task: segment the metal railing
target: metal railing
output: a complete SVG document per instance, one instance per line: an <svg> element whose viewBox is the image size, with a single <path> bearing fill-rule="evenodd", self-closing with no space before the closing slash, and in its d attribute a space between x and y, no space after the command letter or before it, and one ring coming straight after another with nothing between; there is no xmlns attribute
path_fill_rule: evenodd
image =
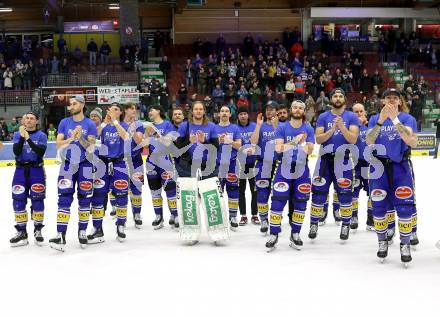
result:
<svg viewBox="0 0 440 317"><path fill-rule="evenodd" d="M2 90L4 91L0 91L0 104L1 106L22 105L31 105L33 100L32 99L34 92L34 90Z"/></svg>
<svg viewBox="0 0 440 317"><path fill-rule="evenodd" d="M139 74L136 72L90 72L86 73L80 73L58 74L49 74L47 78L47 87L74 86L93 86L116 85L133 85L137 86L139 82Z"/></svg>

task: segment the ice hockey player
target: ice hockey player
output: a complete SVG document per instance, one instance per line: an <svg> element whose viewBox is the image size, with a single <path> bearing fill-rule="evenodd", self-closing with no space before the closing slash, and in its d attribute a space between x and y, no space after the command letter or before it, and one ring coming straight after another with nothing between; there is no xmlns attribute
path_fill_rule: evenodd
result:
<svg viewBox="0 0 440 317"><path fill-rule="evenodd" d="M307 203L310 198L311 186L310 172L308 166L308 156L312 153L315 140L313 129L309 123L305 122L305 104L301 101L292 101L291 112L291 119L284 124L278 126L275 132L276 151L283 154L282 161L277 163L273 184L271 199L270 220L270 236L266 244L266 248L273 249L278 241L278 236L281 231L281 224L283 209L288 201L292 200L293 212L290 220L291 230L290 242L292 248L301 249L303 243L300 237L300 233L305 214Z"/></svg>
<svg viewBox="0 0 440 317"><path fill-rule="evenodd" d="M132 208L133 217L136 228L140 228L142 225L141 211L142 207L142 190L144 183L144 168L142 156L142 152L144 148L142 143L145 131L145 129L141 121L137 119L136 103L128 103L124 105L124 122L129 126L128 130L131 141L130 144L131 155L127 156L127 165L130 177L129 186L129 196Z"/></svg>
<svg viewBox="0 0 440 317"><path fill-rule="evenodd" d="M400 235L400 244L401 262L406 265L412 260L410 246L410 239L412 231L412 217L415 211L414 182L412 167L410 162L411 148L417 146L417 127L415 118L408 114L406 104L402 103L400 91L394 89L387 89L383 94L382 100L383 104L381 112L371 117L369 122L366 140L367 144L376 146L373 153L377 161L370 162L370 195L372 202L375 229L377 234L379 245L377 255L382 261L388 256L387 228L388 229L386 214L388 205L392 205L396 210L398 218L398 224ZM372 174L378 167L379 162L385 167L383 173L374 178Z"/></svg>
<svg viewBox="0 0 440 317"><path fill-rule="evenodd" d="M350 228L355 231L358 227L358 211L360 190L363 189L366 191L368 197L367 208L367 223L366 221L367 230L373 230L374 226L371 204L369 197L368 178L367 178L369 163L365 160L364 153L366 145L366 134L368 126L367 114L363 105L359 103L357 103L352 106L353 111L358 117L360 121L359 136L356 145L359 151L359 155L358 162L355 168L355 176L353 198L352 206L353 208L353 213Z"/></svg>
<svg viewBox="0 0 440 317"><path fill-rule="evenodd" d="M71 116L61 120L58 129L57 142L57 147L61 152L60 154L62 159L58 181L58 201L57 224L57 236L49 241L51 247L63 252L67 241L65 237L70 216L70 208L73 201L73 195L77 187L77 193L79 209L79 217L78 238L81 247L86 247L87 243L86 231L90 215L91 203L91 199L93 191L93 172L92 155L97 134L95 123L84 115L85 100L83 95L77 95L69 100L69 109Z"/></svg>
<svg viewBox="0 0 440 317"><path fill-rule="evenodd" d="M45 153L47 145L47 138L46 134L37 128L39 117L37 113L30 111L25 115L23 124L13 136L13 151L15 156L16 166L12 183L12 195L17 234L10 241L12 247L21 246L28 244L28 236L26 228L28 218L28 214L26 208L28 197L31 201L31 218L34 222L34 232L35 244L40 245L44 240L42 233L45 206L44 202L46 190L46 182L43 157Z"/></svg>
<svg viewBox="0 0 440 317"><path fill-rule="evenodd" d="M353 170L354 168L351 154L350 145L353 147L357 141L359 130L359 119L354 113L345 109L346 105L346 98L345 93L341 88L336 88L330 94L331 103L332 109L323 113L318 117L316 127L316 143L321 144L320 153L320 157L317 162L312 180L312 189L311 222L309 234L310 239L316 239L318 231L318 223L323 214L324 205L328 194L330 185L333 183L336 192L340 203L340 212L342 223L340 234L340 238L343 242L349 238L350 224L352 213L352 203L354 174Z"/></svg>
<svg viewBox="0 0 440 317"><path fill-rule="evenodd" d="M145 129L149 142L149 154L147 159L146 170L147 178L151 194L153 206L155 214L155 219L152 223L153 228L157 230L162 228L164 223L163 214L163 208L162 189L164 190L167 198L169 208L171 215L168 224L174 228L179 228L179 223L177 217L175 173L172 158L166 153L167 142L171 142L170 132L175 131L173 124L169 120L164 120L165 115L161 106L153 105L149 111L149 118L152 122L154 129L150 128Z"/></svg>
<svg viewBox="0 0 440 317"><path fill-rule="evenodd" d="M255 167L257 169L255 178L257 195L257 206L261 223L260 232L266 234L269 226L268 219L268 202L270 194L271 185L271 181L273 177L276 165L277 153L275 153L275 131L278 125L277 109L278 105L276 102L271 100L265 106L263 110L264 116L262 113L258 114L255 129L251 137L251 144L258 145L257 150L260 152L255 152L257 157Z"/></svg>
<svg viewBox="0 0 440 317"><path fill-rule="evenodd" d="M112 103L108 110L104 121L98 129L98 134L101 141L101 147L98 156L101 161L96 166L96 172L94 182L94 189L92 201L92 208L93 230L91 234L87 236L88 243L92 244L104 242L104 235L102 225L104 214L104 205L107 200L108 194L110 190L115 198L116 214L117 218L116 223L116 227L117 239L121 242L126 239L125 226L127 215L129 177L125 157L131 154L124 152L124 145L125 141L129 140L128 125L122 121L123 115L123 109L121 105L117 103Z"/></svg>
<svg viewBox="0 0 440 317"><path fill-rule="evenodd" d="M220 109L219 116L219 122L216 126L216 133L218 137L218 141L219 145L217 153L217 160L216 164L218 168L222 191L225 187L228 197L229 219L231 230L236 230L238 223L236 217L237 216L239 192L238 187L239 182L238 178L237 151L241 146L241 139L237 125L230 123L231 111L227 105L223 105Z"/></svg>

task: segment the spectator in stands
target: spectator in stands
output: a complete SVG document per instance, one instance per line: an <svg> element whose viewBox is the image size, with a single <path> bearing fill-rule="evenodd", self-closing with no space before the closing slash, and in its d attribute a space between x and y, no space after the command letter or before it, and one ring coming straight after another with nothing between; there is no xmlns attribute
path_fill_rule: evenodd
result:
<svg viewBox="0 0 440 317"><path fill-rule="evenodd" d="M436 159L438 155L438 153L440 142L440 115L434 123L436 126L436 142L434 154L434 159Z"/></svg>
<svg viewBox="0 0 440 317"><path fill-rule="evenodd" d="M308 95L308 96L305 102L306 107L305 112L306 119L309 123L316 114L316 108L315 110L316 105L315 101L311 95Z"/></svg>
<svg viewBox="0 0 440 317"><path fill-rule="evenodd" d="M141 51L142 63L147 64L148 62L149 46L147 32L146 34L145 32L141 38Z"/></svg>
<svg viewBox="0 0 440 317"><path fill-rule="evenodd" d="M111 53L111 48L107 41L104 41L100 48L99 52L101 60L101 64L104 65L108 65L109 61L109 57Z"/></svg>
<svg viewBox="0 0 440 317"><path fill-rule="evenodd" d="M364 69L360 79L360 84L359 91L363 94L368 94L371 88L371 82L370 77L368 73L367 69Z"/></svg>
<svg viewBox="0 0 440 317"><path fill-rule="evenodd" d="M261 95L262 95L261 89L258 86L258 82L254 82L249 90L249 94L251 103L251 108L254 112L258 111L258 107Z"/></svg>
<svg viewBox="0 0 440 317"><path fill-rule="evenodd" d="M380 75L378 70L375 70L375 72L371 79L371 85L372 87L377 86L377 88L381 89L383 85L383 80L381 76Z"/></svg>
<svg viewBox="0 0 440 317"><path fill-rule="evenodd" d="M77 45L74 50L72 54L73 59L76 66L80 66L82 61L83 54L80 47Z"/></svg>
<svg viewBox="0 0 440 317"><path fill-rule="evenodd" d="M153 47L155 50L155 55L156 57L160 56L160 53L162 48L164 44L164 37L161 31L157 30L154 36Z"/></svg>
<svg viewBox="0 0 440 317"><path fill-rule="evenodd" d="M254 44L254 40L250 33L247 33L247 34L243 41L243 55L247 57L253 54Z"/></svg>
<svg viewBox="0 0 440 317"><path fill-rule="evenodd" d="M185 77L186 87L192 87L194 83L194 76L195 70L193 64L191 63L191 59L187 59L186 63L184 67L184 73Z"/></svg>
<svg viewBox="0 0 440 317"><path fill-rule="evenodd" d="M66 40L64 39L62 34L60 34L60 37L57 42L57 45L60 56L60 60L62 57L61 53L62 54L64 50L64 49L67 45Z"/></svg>
<svg viewBox="0 0 440 317"><path fill-rule="evenodd" d="M19 118L17 117L13 117L11 120L11 122L7 124L7 127L8 135L12 135L19 130L20 125Z"/></svg>
<svg viewBox="0 0 440 317"><path fill-rule="evenodd" d="M418 131L420 131L422 122L422 114L423 104L418 93L415 93L412 97L410 108L410 114L415 118L417 123Z"/></svg>
<svg viewBox="0 0 440 317"><path fill-rule="evenodd" d="M5 87L4 86L4 78L3 76L6 70L7 69L6 64L2 63L0 69L0 88L2 91Z"/></svg>
<svg viewBox="0 0 440 317"><path fill-rule="evenodd" d="M133 56L133 68L135 72L137 72L141 70L142 61L141 56L141 51L139 46L137 44L134 49Z"/></svg>
<svg viewBox="0 0 440 317"><path fill-rule="evenodd" d="M98 49L98 47L93 38L91 38L91 39L87 46L87 51L89 55L89 65L92 66L96 66L96 60Z"/></svg>
<svg viewBox="0 0 440 317"><path fill-rule="evenodd" d="M184 84L182 83L178 91L178 101L180 106L181 106L188 103L188 91Z"/></svg>
<svg viewBox="0 0 440 317"><path fill-rule="evenodd" d="M220 33L219 36L216 41L216 50L217 54L220 54L220 52L225 50L226 45L226 41L222 33Z"/></svg>
<svg viewBox="0 0 440 317"><path fill-rule="evenodd" d="M13 80L13 86L15 90L22 90L23 80L23 70L19 70L14 73Z"/></svg>
<svg viewBox="0 0 440 317"><path fill-rule="evenodd" d="M60 63L56 56L57 55L54 55L50 65L50 73L53 74L59 74L60 70Z"/></svg>
<svg viewBox="0 0 440 317"><path fill-rule="evenodd" d="M225 94L225 93L221 87L221 85L222 84L218 83L215 86L215 87L212 92L213 101L218 109L224 102Z"/></svg>
<svg viewBox="0 0 440 317"><path fill-rule="evenodd" d="M199 94L203 94L203 95L207 94L207 76L208 76L205 70L205 66L203 65L199 65L197 76L197 90Z"/></svg>
<svg viewBox="0 0 440 317"><path fill-rule="evenodd" d="M315 108L317 113L320 113L328 110L330 102L328 97L326 96L324 90L323 92L321 89L320 94L316 101L316 105Z"/></svg>
<svg viewBox="0 0 440 317"><path fill-rule="evenodd" d="M407 91L407 88L410 87L414 87L415 83L414 79L413 78L412 74L411 73L408 77L408 78L404 83L404 88L403 86L404 91Z"/></svg>
<svg viewBox="0 0 440 317"><path fill-rule="evenodd" d="M169 74L171 70L171 64L168 60L167 56L163 56L163 57L160 63L159 64L159 68L162 72L164 75L165 80L167 80L170 78L169 75Z"/></svg>
<svg viewBox="0 0 440 317"><path fill-rule="evenodd" d="M0 139L1 141L5 141L8 140L8 134L7 125L4 118L2 117L0 117Z"/></svg>
<svg viewBox="0 0 440 317"><path fill-rule="evenodd" d="M45 63L43 58L41 58L40 57L39 62L36 67L36 73L38 84L38 85L43 87L46 86L47 86L47 81L48 69L46 63Z"/></svg>
<svg viewBox="0 0 440 317"><path fill-rule="evenodd" d="M34 73L33 64L29 65L30 64L26 64L24 69L23 72L23 89L26 90L30 90L32 87ZM31 64L31 61L30 62Z"/></svg>
<svg viewBox="0 0 440 317"><path fill-rule="evenodd" d="M3 74L4 82L4 88L7 90L12 90L13 88L13 78L14 76L12 71L8 66L7 68Z"/></svg>
<svg viewBox="0 0 440 317"><path fill-rule="evenodd" d="M61 64L60 69L61 73L69 73L69 63L67 58L65 57L64 57Z"/></svg>

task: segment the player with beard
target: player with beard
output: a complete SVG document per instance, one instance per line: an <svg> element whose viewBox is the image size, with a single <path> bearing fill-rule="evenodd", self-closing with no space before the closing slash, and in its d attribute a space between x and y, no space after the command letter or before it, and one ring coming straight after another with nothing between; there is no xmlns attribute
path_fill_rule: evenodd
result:
<svg viewBox="0 0 440 317"><path fill-rule="evenodd" d="M358 117L360 121L359 136L356 145L359 151L359 157L358 162L355 168L355 177L353 197L353 211L352 220L350 225L351 229L357 230L358 226L358 202L360 191L363 188L366 192L368 197L367 220L366 225L368 230L373 230L374 226L372 211L371 206L371 200L369 196L368 180L364 170L363 174L362 171L369 167L369 163L365 160L364 153L366 146L366 135L368 128L368 122L365 109L363 105L359 103L357 103L352 106L353 111Z"/></svg>
<svg viewBox="0 0 440 317"><path fill-rule="evenodd" d="M235 124L230 124L231 112L228 106L224 105L220 109L219 117L220 121L216 126L216 133L218 137L218 141L219 145L217 153L217 160L216 164L219 171L219 177L222 190L226 187L226 191L228 195L229 219L231 229L235 231L238 225L236 218L238 207L238 200L239 196L238 185L238 178L236 170L238 168L236 160L237 156L237 151L241 146L241 140L238 128Z"/></svg>
<svg viewBox="0 0 440 317"><path fill-rule="evenodd" d="M354 113L345 110L346 102L345 92L341 88L336 88L330 94L332 109L323 113L318 117L316 127L316 143L321 144L320 153L320 157L317 162L312 180L312 191L311 222L309 234L310 239L316 239L318 230L318 222L323 215L324 207L331 183L333 183L336 192L340 203L340 212L342 220L342 224L340 234L340 238L343 242L349 238L350 225L352 214L352 204L354 173L354 168L350 149L350 145L354 145L357 141L359 130L359 119Z"/></svg>
<svg viewBox="0 0 440 317"><path fill-rule="evenodd" d="M28 217L26 207L28 198L30 198L32 205L31 219L34 221L34 233L35 243L38 245L42 243L44 239L41 233L43 227L44 213L44 200L46 196L46 183L43 158L47 147L47 138L46 134L37 128L39 117L36 113L30 111L24 117L23 124L13 136L13 150L16 161L16 167L12 183L12 197L16 223L15 227L17 231L16 235L10 240L11 246L22 246L28 244L28 236L26 228Z"/></svg>
<svg viewBox="0 0 440 317"><path fill-rule="evenodd" d="M284 104L279 105L277 112L278 119L279 123L283 123L288 122L289 118L289 107L287 104L283 103Z"/></svg>
<svg viewBox="0 0 440 317"><path fill-rule="evenodd" d="M175 164L180 178L181 177L196 177L197 168L200 168L202 172L202 180L213 176L218 176L218 171L216 167L213 171L206 171L206 168L216 164L215 163L217 157L212 156L205 146L206 145L211 145L217 148L219 147L218 137L216 131L216 125L208 120L206 111L206 107L202 101L195 101L192 105L188 116L188 120L181 123L178 129L178 137L175 141L177 148L181 149L189 145L191 146L188 149L179 159L179 164Z"/></svg>
<svg viewBox="0 0 440 317"><path fill-rule="evenodd" d="M93 191L93 168L92 159L88 154L93 153L97 130L94 122L84 116L85 99L83 95L77 95L69 100L69 110L72 116L64 119L59 124L56 144L61 153L62 162L60 168L60 173L58 179L58 201L57 224L57 236L49 241L51 247L60 251L64 251L66 241L65 237L70 216L70 208L73 201L73 195L77 186L77 191L79 210L79 220L78 237L80 246L84 248L87 244L87 240L86 231L89 219L91 206L91 199Z"/></svg>
<svg viewBox="0 0 440 317"><path fill-rule="evenodd" d="M266 244L267 248L272 249L276 246L281 228L282 213L287 201L291 201L293 209L292 215L290 220L291 228L291 247L301 249L303 243L300 237L300 231L304 220L307 203L310 198L311 185L310 172L308 166L308 156L312 153L315 140L313 129L309 123L305 122L305 104L301 101L293 101L291 109L291 117L290 121L278 126L275 132L276 151L283 154L282 162L277 163L276 171L273 181L273 186L271 199L270 224L270 236Z"/></svg>
<svg viewBox="0 0 440 317"><path fill-rule="evenodd" d="M402 103L400 91L394 89L387 89L383 94L382 101L384 105L380 113L375 115L370 118L366 139L367 145L382 145L385 149L376 148L372 155L384 166L384 172L377 177L370 177L369 183L374 219L374 225L380 246L376 255L383 261L388 256L388 245L387 236L388 222L386 216L388 206L394 206L399 219L400 245L401 261L405 266L412 260L410 248L410 240L412 232L412 218L415 212L414 173L410 159L411 148L417 146L417 126L415 118L407 113L406 104ZM370 166L370 174L374 173L377 162L372 162Z"/></svg>
<svg viewBox="0 0 440 317"><path fill-rule="evenodd" d="M278 121L277 112L278 104L273 101L269 101L265 106L263 110L264 116L261 112L258 115L255 129L251 137L251 144L258 145L259 153L255 153L257 157L255 165L257 172L255 180L256 181L257 201L257 207L261 223L260 232L266 234L269 226L268 219L268 203L272 179L274 174L276 163L278 156L275 150L275 131L278 125Z"/></svg>
<svg viewBox="0 0 440 317"><path fill-rule="evenodd" d="M181 108L174 108L172 111L171 116L171 120L175 130L176 132L178 129L178 128L185 118L183 112Z"/></svg>
<svg viewBox="0 0 440 317"><path fill-rule="evenodd" d="M239 207L241 218L239 223L240 227L246 225L248 221L246 214L246 183L249 182L249 186L251 193L251 222L256 225L261 225L258 216L257 201L255 183L255 175L249 175L249 170L255 166L255 156L252 151L250 143L250 138L255 129L256 123L249 120L249 113L247 107L240 107L237 112L238 118L238 125L239 133L242 143L242 150L245 155L245 161L240 161L240 168L241 170L239 180Z"/></svg>
<svg viewBox="0 0 440 317"><path fill-rule="evenodd" d="M98 127L98 135L100 136L101 146L98 156L100 160L96 165L92 203L93 232L87 236L88 243L92 244L104 242L104 235L102 225L105 204L110 190L115 198L116 217L117 215L116 226L117 239L122 242L126 239L125 228L127 213L129 182L129 175L125 158L130 155L125 150L125 141L129 140L128 125L123 120L123 107L117 103L112 103L108 110L103 124Z"/></svg>

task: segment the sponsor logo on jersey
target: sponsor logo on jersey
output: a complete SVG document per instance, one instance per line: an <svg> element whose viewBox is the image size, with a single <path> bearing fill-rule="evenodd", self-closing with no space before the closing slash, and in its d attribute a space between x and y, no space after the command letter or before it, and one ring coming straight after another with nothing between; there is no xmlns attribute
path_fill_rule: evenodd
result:
<svg viewBox="0 0 440 317"><path fill-rule="evenodd" d="M72 183L71 180L63 178L64 179L60 179L58 183L58 187L61 189L65 189L70 188L72 187Z"/></svg>
<svg viewBox="0 0 440 317"><path fill-rule="evenodd" d="M327 183L326 182L325 178L324 178L320 176L315 176L314 178L313 176L312 184L316 186L323 186Z"/></svg>
<svg viewBox="0 0 440 317"><path fill-rule="evenodd" d="M172 179L173 175L173 172L169 171L164 171L161 175L162 179L164 180L168 180Z"/></svg>
<svg viewBox="0 0 440 317"><path fill-rule="evenodd" d="M387 194L388 193L384 190L380 189L373 189L370 194L372 202L373 201L380 201L384 200Z"/></svg>
<svg viewBox="0 0 440 317"><path fill-rule="evenodd" d="M287 192L289 189L289 185L285 182L278 182L274 184L274 190L278 191L279 192Z"/></svg>
<svg viewBox="0 0 440 317"><path fill-rule="evenodd" d="M267 188L269 185L269 181L267 180L257 180L256 182L256 186L260 188Z"/></svg>
<svg viewBox="0 0 440 317"><path fill-rule="evenodd" d="M105 181L101 179L95 179L93 182L93 187L97 189L100 189L104 187L105 185Z"/></svg>
<svg viewBox="0 0 440 317"><path fill-rule="evenodd" d="M32 191L37 193L41 193L45 191L45 186L44 184L36 183L38 184L33 184L31 187L31 189Z"/></svg>
<svg viewBox="0 0 440 317"><path fill-rule="evenodd" d="M338 183L339 187L344 188L349 188L351 186L352 182L350 179L345 178L341 178L337 180L337 185Z"/></svg>
<svg viewBox="0 0 440 317"><path fill-rule="evenodd" d="M311 185L307 183L303 183L298 186L298 190L300 193L304 193L305 194L310 193L311 189Z"/></svg>
<svg viewBox="0 0 440 317"><path fill-rule="evenodd" d="M88 181L81 181L79 184L79 188L82 190L87 191L91 190L93 187L93 186L92 182Z"/></svg>
<svg viewBox="0 0 440 317"><path fill-rule="evenodd" d="M17 195L21 194L25 192L25 187L21 185L14 185L12 188L12 193L16 195Z"/></svg>
<svg viewBox="0 0 440 317"><path fill-rule="evenodd" d="M227 180L228 181L232 183L233 183L237 182L238 178L236 174L234 173L228 173L226 178Z"/></svg>
<svg viewBox="0 0 440 317"><path fill-rule="evenodd" d="M113 182L115 189L123 190L128 188L128 182L125 180L117 180Z"/></svg>
<svg viewBox="0 0 440 317"><path fill-rule="evenodd" d="M406 199L410 198L413 194L413 192L411 188L407 186L399 186L395 191L395 196L400 199Z"/></svg>

